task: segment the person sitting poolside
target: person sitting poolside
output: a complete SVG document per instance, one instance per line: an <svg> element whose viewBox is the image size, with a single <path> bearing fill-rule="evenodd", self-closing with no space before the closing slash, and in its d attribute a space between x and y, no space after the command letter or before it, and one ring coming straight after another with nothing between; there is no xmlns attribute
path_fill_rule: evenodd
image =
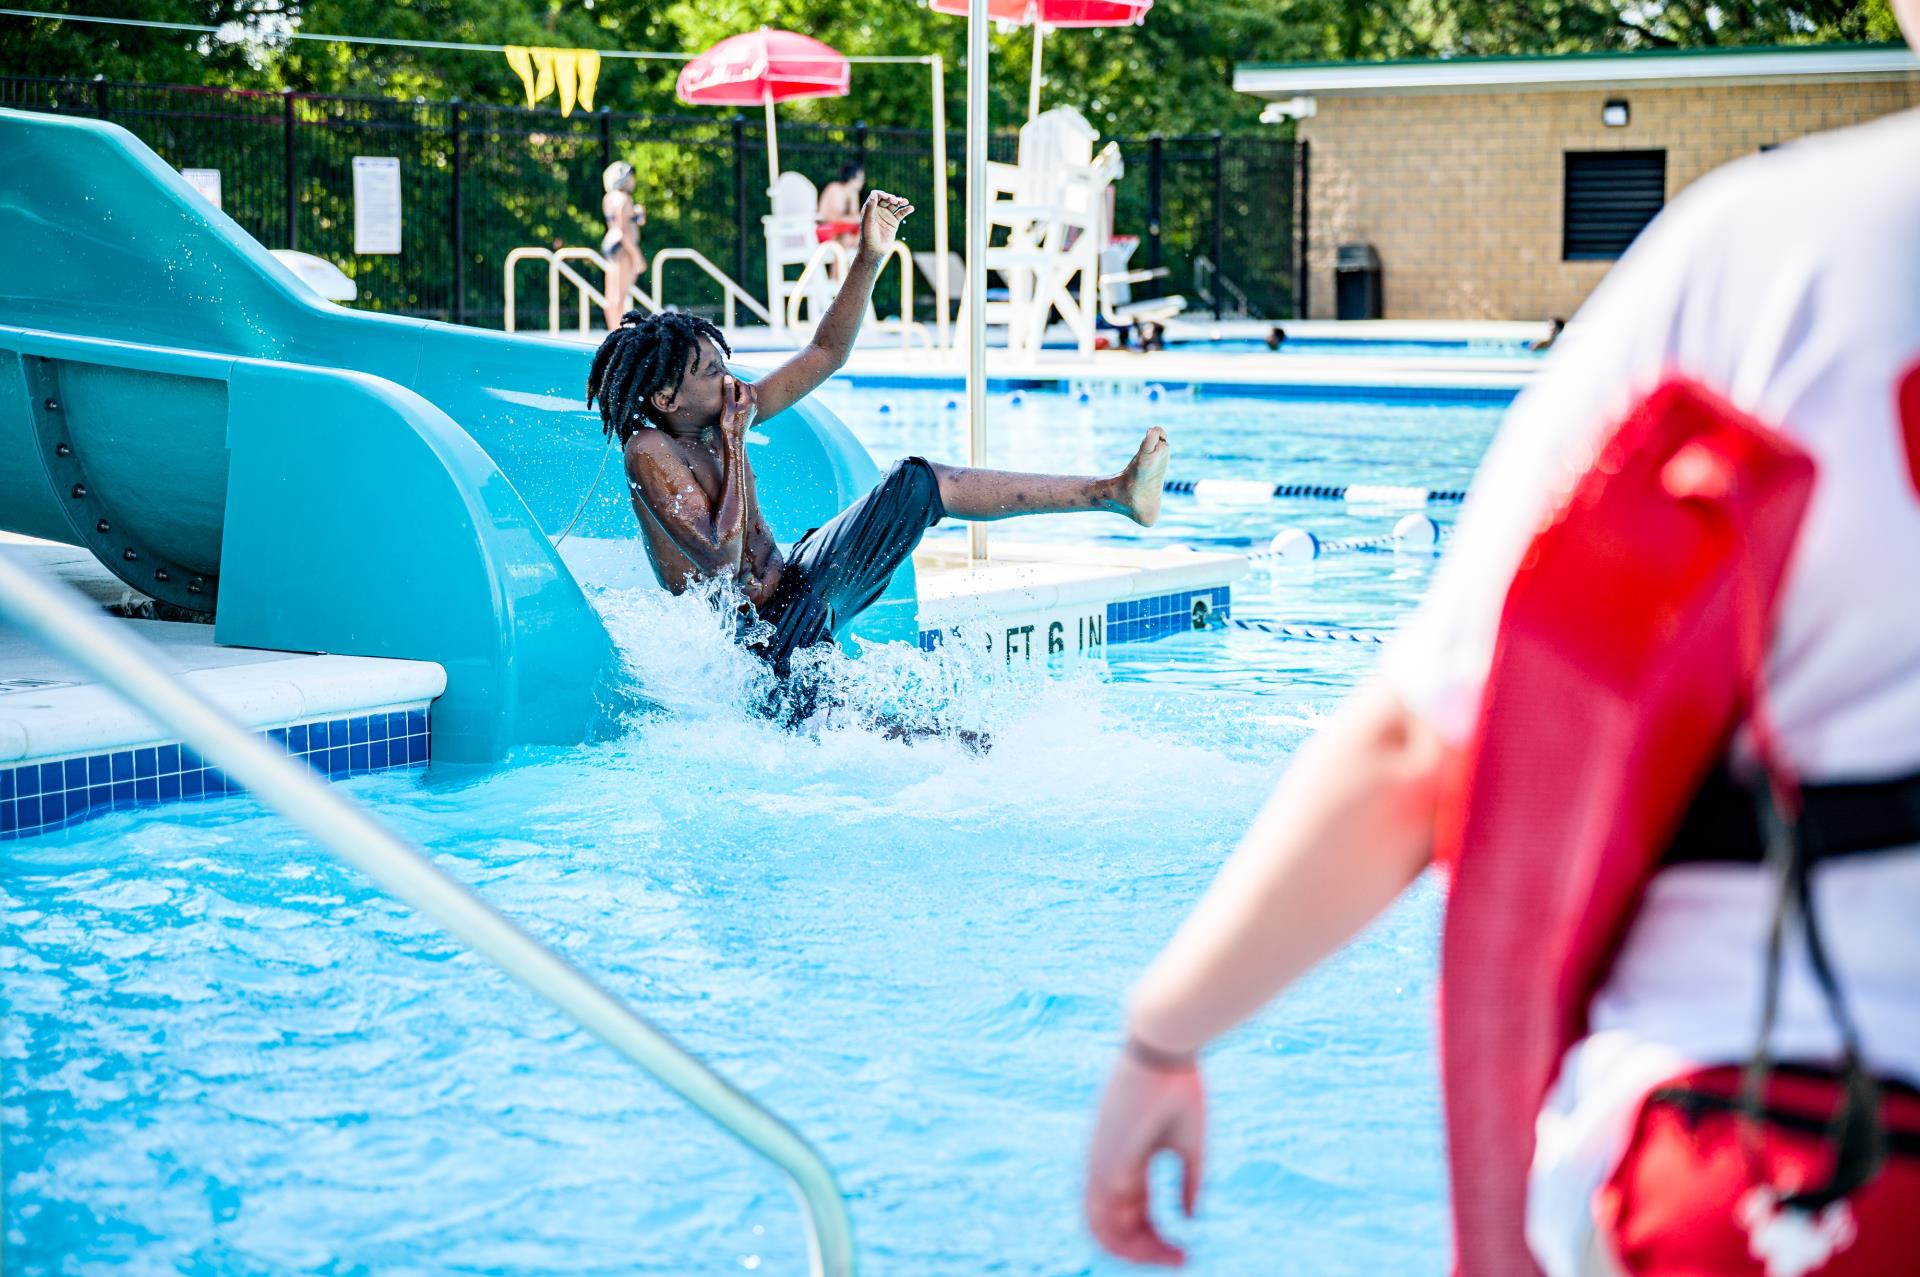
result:
<svg viewBox="0 0 1920 1277"><path fill-rule="evenodd" d="M765 627L747 627L753 649L785 680L796 652L826 642L878 599L929 528L947 517L989 521L1014 515L1082 511L1119 513L1146 527L1158 519L1170 447L1162 430L1150 428L1126 468L1107 478L1036 475L947 466L911 456L896 464L871 492L783 551L762 516L744 436L759 415L776 416L813 392L842 366L851 350L882 263L912 205L890 194L873 192L861 212L859 247L843 285L807 347L755 384L727 373L728 343L710 322L680 311L651 316L630 311L596 352L587 383L588 406L598 403L605 431L620 439L633 504L657 579L675 594L715 577L736 585Z"/></svg>

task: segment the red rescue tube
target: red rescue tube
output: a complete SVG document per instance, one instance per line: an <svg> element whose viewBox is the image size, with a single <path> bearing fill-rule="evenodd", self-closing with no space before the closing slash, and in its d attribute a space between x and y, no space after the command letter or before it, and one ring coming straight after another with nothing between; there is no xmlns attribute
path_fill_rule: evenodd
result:
<svg viewBox="0 0 1920 1277"><path fill-rule="evenodd" d="M1471 1277L1538 1273L1524 1239L1525 1196L1537 1115L1564 1051L1584 1033L1586 1009L1685 806L1745 713L1779 586L1811 490L1815 467L1806 452L1697 384L1675 379L1655 390L1623 422L1525 555L1505 602L1477 728L1442 801L1435 857L1453 871L1442 948L1441 1043L1458 1269Z"/></svg>

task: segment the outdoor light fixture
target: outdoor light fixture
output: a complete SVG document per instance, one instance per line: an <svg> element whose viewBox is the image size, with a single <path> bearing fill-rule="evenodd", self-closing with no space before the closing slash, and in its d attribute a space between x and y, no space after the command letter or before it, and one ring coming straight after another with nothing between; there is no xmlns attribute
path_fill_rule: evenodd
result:
<svg viewBox="0 0 1920 1277"><path fill-rule="evenodd" d="M1286 100L1270 102L1263 110L1260 117L1260 123L1279 123L1289 118L1296 119L1310 118L1316 114L1316 103L1314 98L1306 96L1297 96Z"/></svg>
<svg viewBox="0 0 1920 1277"><path fill-rule="evenodd" d="M1604 103L1602 113L1602 124L1607 127L1625 127L1629 122L1629 106L1626 100L1614 99Z"/></svg>

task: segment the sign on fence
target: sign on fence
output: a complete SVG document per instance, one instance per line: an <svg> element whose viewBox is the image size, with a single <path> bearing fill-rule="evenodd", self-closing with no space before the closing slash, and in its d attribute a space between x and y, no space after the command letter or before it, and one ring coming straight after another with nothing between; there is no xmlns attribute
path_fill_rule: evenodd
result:
<svg viewBox="0 0 1920 1277"><path fill-rule="evenodd" d="M402 217L400 161L398 157L356 156L352 159L355 254L397 254L401 252Z"/></svg>
<svg viewBox="0 0 1920 1277"><path fill-rule="evenodd" d="M217 208L222 208L221 174L219 169L197 168L187 168L179 171L184 180Z"/></svg>

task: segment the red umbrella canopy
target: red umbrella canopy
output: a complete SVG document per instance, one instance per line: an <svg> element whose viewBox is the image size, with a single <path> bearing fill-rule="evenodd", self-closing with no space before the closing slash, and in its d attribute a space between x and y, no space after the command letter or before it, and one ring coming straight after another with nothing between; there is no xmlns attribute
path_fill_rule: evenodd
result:
<svg viewBox="0 0 1920 1277"><path fill-rule="evenodd" d="M828 45L801 34L783 30L763 28L724 39L684 66L675 85L679 99L693 105L748 105L812 97L845 96L850 89L850 67L846 58Z"/></svg>
<svg viewBox="0 0 1920 1277"><path fill-rule="evenodd" d="M1141 21L1155 0L988 0L988 17L995 21L1024 25L1037 21L1056 27L1106 27L1132 25ZM965 16L969 9L968 0L930 0L931 8L940 12Z"/></svg>

